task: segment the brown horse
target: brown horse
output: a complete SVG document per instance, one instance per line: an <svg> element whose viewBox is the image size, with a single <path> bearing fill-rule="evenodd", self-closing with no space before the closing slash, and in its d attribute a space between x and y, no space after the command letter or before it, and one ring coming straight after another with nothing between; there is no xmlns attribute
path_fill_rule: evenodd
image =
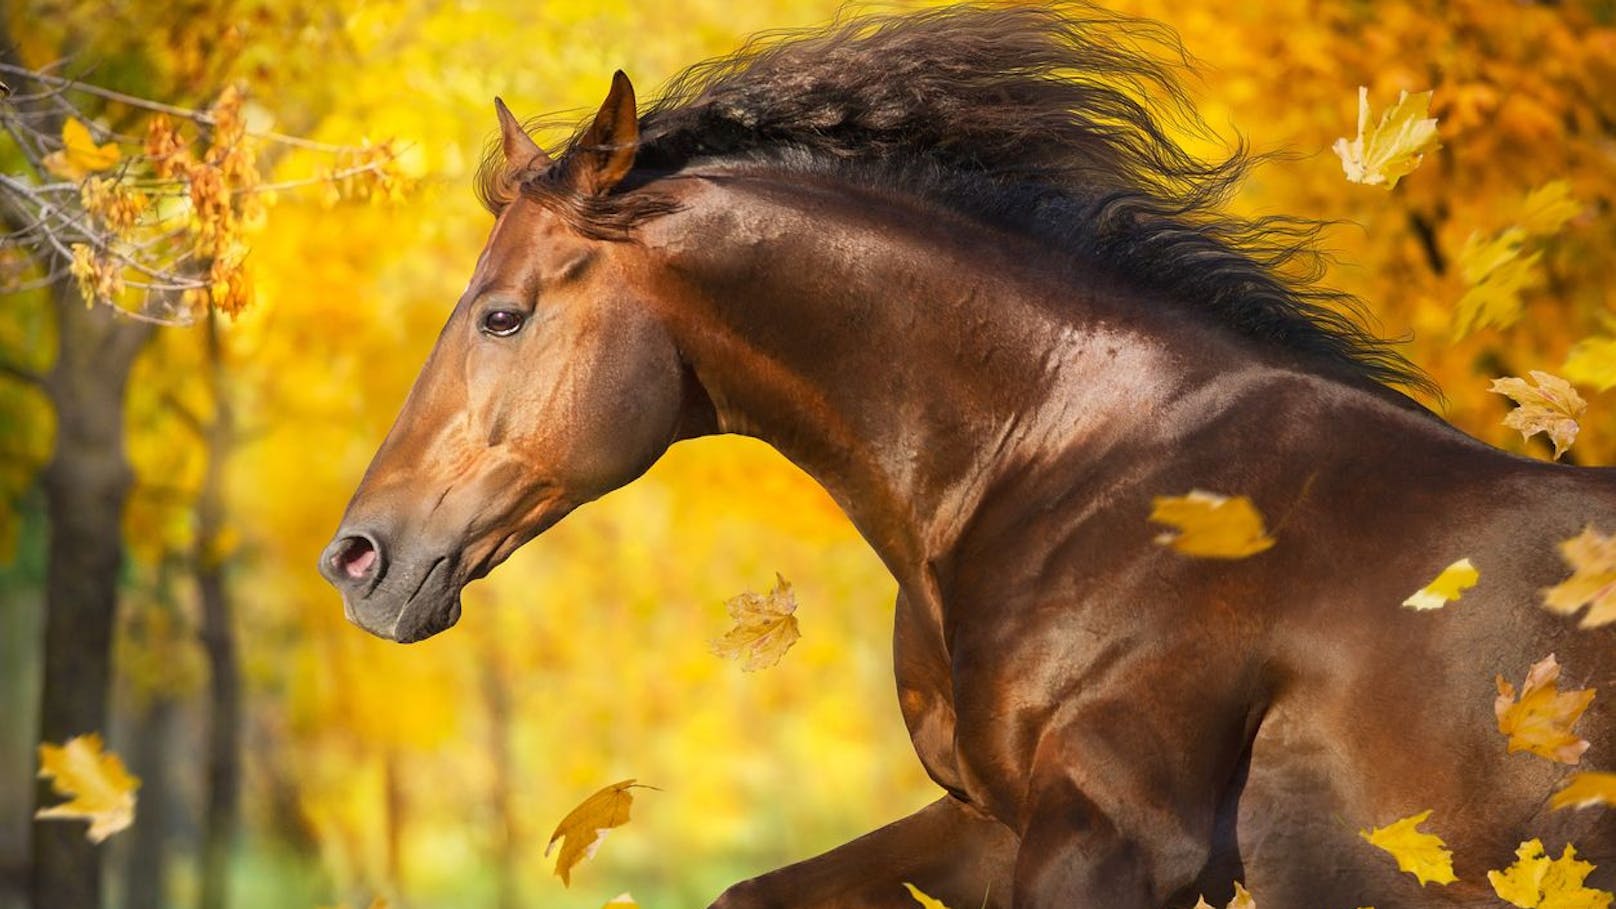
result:
<svg viewBox="0 0 1616 909"><path fill-rule="evenodd" d="M1552 650L1578 687L1616 684L1613 640L1534 606L1540 590L1566 574L1554 545L1590 524L1616 529L1616 484L1609 472L1524 461L1468 439L1389 386L1424 384L1416 370L1340 313L1347 301L1294 276L1308 236L1291 222L1234 220L1214 210L1249 161L1202 162L1175 145L1164 123L1194 118L1176 87L1171 33L1090 9L956 8L916 15L859 19L692 68L643 116L621 72L594 121L554 156L540 149L501 103L502 150L485 170L483 194L497 217L478 266L321 562L355 623L393 641L418 641L457 621L460 590L577 506L637 478L675 441L723 431L771 443L829 489L898 580L894 662L900 703L921 762L946 794L930 807L826 854L733 887L721 907L911 907L905 880L958 907L1153 909L1227 900L1241 879L1266 909L1496 905L1484 871L1509 865L1521 840L1573 841L1607 887L1616 869L1616 824L1604 811L1548 811L1545 799L1570 768L1527 754L1507 754L1493 716L1494 674L1516 679ZM1195 488L1246 494L1272 522L1277 545L1244 560L1192 559L1155 543L1151 498ZM1459 883L1423 887L1357 833L1424 810L1455 853ZM1461 556L1480 568L1481 584L1440 612L1416 613L1398 605ZM1580 724L1593 766L1616 761L1612 717L1602 694Z"/></svg>

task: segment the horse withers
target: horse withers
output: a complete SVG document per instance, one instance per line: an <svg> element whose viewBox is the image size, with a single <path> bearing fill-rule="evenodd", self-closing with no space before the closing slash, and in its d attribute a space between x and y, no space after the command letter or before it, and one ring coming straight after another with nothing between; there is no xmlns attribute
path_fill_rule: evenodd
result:
<svg viewBox="0 0 1616 909"><path fill-rule="evenodd" d="M1515 679L1551 651L1583 688L1616 683L1612 639L1535 607L1538 591L1565 576L1555 545L1589 525L1616 530L1616 483L1607 471L1552 466L1503 454L1457 432L1391 386L1429 386L1416 369L1342 313L1351 300L1288 276L1303 234L1217 213L1249 161L1199 161L1173 142L1165 122L1190 110L1176 84L1170 31L1086 7L964 8L858 19L691 68L643 114L621 72L594 120L552 156L499 104L501 150L485 167L480 190L497 219L471 280L320 562L356 624L393 641L417 641L457 621L460 589L581 504L635 479L678 439L737 432L769 442L832 493L899 582L893 652L900 704L919 757L945 794L929 807L826 854L731 887L717 906L810 909L913 906L903 881L959 907L1158 909L1227 900L1242 880L1264 908L1495 905L1486 876L1532 836L1601 864L1589 884L1616 882L1616 825L1604 811L1549 812L1546 799L1571 768L1507 750L1493 715L1494 675ZM1190 558L1156 543L1151 500L1194 488L1246 495L1274 522L1272 548L1240 560ZM1427 809L1454 854L1457 883L1422 886L1357 833ZM1398 604L1461 556L1480 568L1481 582L1450 609L1418 614ZM1578 726L1596 766L1616 750L1610 710L1597 698Z"/></svg>

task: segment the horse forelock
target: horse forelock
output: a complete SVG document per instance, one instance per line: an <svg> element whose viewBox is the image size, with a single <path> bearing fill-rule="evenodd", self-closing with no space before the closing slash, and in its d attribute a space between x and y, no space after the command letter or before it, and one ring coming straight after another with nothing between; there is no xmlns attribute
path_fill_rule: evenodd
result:
<svg viewBox="0 0 1616 909"><path fill-rule="evenodd" d="M963 5L916 13L850 16L821 29L760 34L732 55L695 64L673 78L641 117L636 179L603 198L579 193L564 178L569 161L580 149L582 128L552 153L555 163L543 171L511 174L497 146L491 148L479 173L479 195L493 212L521 196L547 206L583 235L626 240L639 222L678 209L656 190L654 177L701 164L749 164L789 173L805 171L911 193L933 204L1046 241L1052 251L1200 310L1240 334L1301 353L1318 364L1375 381L1437 392L1432 382L1393 347L1359 325L1362 307L1352 296L1321 287L1315 223L1291 218L1240 219L1219 210L1258 158L1237 142L1225 158L1208 161L1188 152L1173 135L1211 136L1182 86L1191 61L1171 29L1158 23L1114 14L1082 1L1034 8Z"/></svg>

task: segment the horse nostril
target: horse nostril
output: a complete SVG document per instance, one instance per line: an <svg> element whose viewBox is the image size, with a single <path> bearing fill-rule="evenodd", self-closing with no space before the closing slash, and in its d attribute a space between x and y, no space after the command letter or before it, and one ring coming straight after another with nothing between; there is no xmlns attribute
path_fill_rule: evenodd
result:
<svg viewBox="0 0 1616 909"><path fill-rule="evenodd" d="M331 565L345 578L354 581L361 580L368 576L377 563L379 556L377 549L369 538L362 536L348 537L341 543L331 557Z"/></svg>

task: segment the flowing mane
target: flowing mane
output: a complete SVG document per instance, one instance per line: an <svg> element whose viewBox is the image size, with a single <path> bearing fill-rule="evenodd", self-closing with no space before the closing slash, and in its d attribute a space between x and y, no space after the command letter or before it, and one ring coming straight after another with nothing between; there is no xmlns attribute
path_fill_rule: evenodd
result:
<svg viewBox="0 0 1616 909"><path fill-rule="evenodd" d="M857 16L818 30L762 34L732 55L695 64L676 76L641 117L635 181L605 199L569 194L557 176L580 141L581 131L555 151L557 167L511 174L496 146L483 161L478 194L496 212L520 193L559 211L578 229L595 237L625 237L637 222L672 210L671 202L642 187L648 179L703 163L749 164L789 173L811 173L906 193L1005 230L1031 236L1089 268L1104 270L1210 317L1241 335L1297 352L1326 371L1438 393L1433 382L1389 344L1358 324L1363 306L1352 296L1320 286L1315 223L1288 218L1239 219L1220 210L1255 161L1241 145L1223 160L1206 161L1186 151L1171 135L1179 130L1208 135L1178 79L1189 61L1175 34L1164 25L1109 13L1087 4L1065 3L1039 9L964 5L919 13Z"/></svg>

